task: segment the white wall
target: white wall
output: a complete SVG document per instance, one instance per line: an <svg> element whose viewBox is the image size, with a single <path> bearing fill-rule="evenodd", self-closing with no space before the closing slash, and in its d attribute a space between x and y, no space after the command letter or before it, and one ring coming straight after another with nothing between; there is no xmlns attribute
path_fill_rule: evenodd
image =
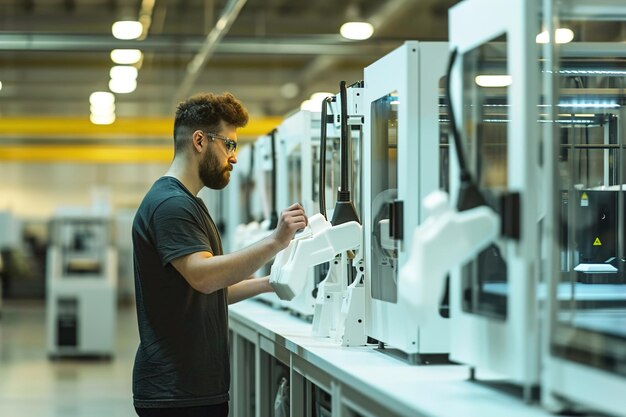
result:
<svg viewBox="0 0 626 417"><path fill-rule="evenodd" d="M18 218L49 218L57 206L91 206L93 189L107 189L111 199L111 207L114 211L121 208L135 209L153 182L165 172L169 164L93 164L71 163L31 163L1 162L0 167L0 210L9 210Z"/></svg>

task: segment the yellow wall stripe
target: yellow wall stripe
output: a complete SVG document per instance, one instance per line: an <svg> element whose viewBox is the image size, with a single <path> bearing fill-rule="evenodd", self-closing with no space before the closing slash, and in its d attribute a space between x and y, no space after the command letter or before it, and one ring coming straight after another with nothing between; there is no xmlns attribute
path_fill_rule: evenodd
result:
<svg viewBox="0 0 626 417"><path fill-rule="evenodd" d="M173 157L173 146L113 146L91 145L74 146L64 145L56 145L54 146L0 146L0 161L65 163L69 162L80 163L170 163Z"/></svg>
<svg viewBox="0 0 626 417"><path fill-rule="evenodd" d="M26 136L33 135L47 137L78 137L84 138L92 136L100 138L111 137L157 137L172 138L173 118L118 118L112 125L95 125L90 122L88 116L83 117L27 118L0 118L0 136ZM253 139L270 131L282 122L282 117L252 117L246 127L238 130L239 137L245 140Z"/></svg>

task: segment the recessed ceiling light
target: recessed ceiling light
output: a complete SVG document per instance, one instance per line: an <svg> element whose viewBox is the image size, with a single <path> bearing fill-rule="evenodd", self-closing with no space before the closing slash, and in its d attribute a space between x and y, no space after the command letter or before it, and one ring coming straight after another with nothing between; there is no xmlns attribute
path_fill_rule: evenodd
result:
<svg viewBox="0 0 626 417"><path fill-rule="evenodd" d="M105 107L109 106L114 105L115 100L115 96L110 92L105 92L99 91L91 94L89 98L89 101L92 106L100 107L101 106Z"/></svg>
<svg viewBox="0 0 626 417"><path fill-rule="evenodd" d="M112 124L115 120L116 117L114 113L110 113L112 114L101 115L97 114L91 114L90 116L90 120L93 124L102 125L107 125Z"/></svg>
<svg viewBox="0 0 626 417"><path fill-rule="evenodd" d="M354 40L364 40L369 38L373 35L374 29L372 24L365 22L352 21L343 24L340 29L340 33L344 38Z"/></svg>
<svg viewBox="0 0 626 417"><path fill-rule="evenodd" d="M114 78L109 81L109 88L112 92L122 94L130 93L134 91L137 87L137 83L135 79L128 79Z"/></svg>
<svg viewBox="0 0 626 417"><path fill-rule="evenodd" d="M118 21L112 24L112 33L115 38L123 40L137 39L141 36L143 29L142 24L138 21Z"/></svg>
<svg viewBox="0 0 626 417"><path fill-rule="evenodd" d="M113 62L117 64L124 65L130 65L135 64L141 60L142 54L141 50L137 49L113 49L110 55Z"/></svg>
<svg viewBox="0 0 626 417"><path fill-rule="evenodd" d="M555 37L556 43L561 44L568 43L572 41L574 37L574 33L571 29L567 28L558 28L555 32ZM542 32L536 36L536 43L544 44L549 42L550 38L547 30Z"/></svg>
<svg viewBox="0 0 626 417"><path fill-rule="evenodd" d="M115 79L115 78L130 79L136 79L139 71L135 67L118 65L119 66L113 66L110 71L110 78Z"/></svg>
<svg viewBox="0 0 626 417"><path fill-rule="evenodd" d="M329 92L314 92L310 97L311 101L313 101L321 104L321 103L324 99L328 97L333 97L331 96L335 95Z"/></svg>
<svg viewBox="0 0 626 417"><path fill-rule="evenodd" d="M482 87L506 87L512 84L512 77L509 75L477 75L475 79L476 84Z"/></svg>
<svg viewBox="0 0 626 417"><path fill-rule="evenodd" d="M110 104L112 105L104 106L96 106L92 105L90 106L90 110L91 114L98 115L104 115L111 114L115 112L115 104Z"/></svg>
<svg viewBox="0 0 626 417"><path fill-rule="evenodd" d="M313 104L311 100L309 99L302 101L300 108L302 110L311 111L315 111L317 110L313 108Z"/></svg>

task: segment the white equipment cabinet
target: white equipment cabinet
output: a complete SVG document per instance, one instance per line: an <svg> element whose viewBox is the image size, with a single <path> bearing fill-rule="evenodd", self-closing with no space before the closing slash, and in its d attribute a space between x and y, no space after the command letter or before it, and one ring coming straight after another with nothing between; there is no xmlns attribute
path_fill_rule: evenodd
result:
<svg viewBox="0 0 626 417"><path fill-rule="evenodd" d="M422 317L422 326L418 325L418 312L412 310L398 295L398 278L400 266L405 264L411 252L412 231L427 217L420 203L429 193L439 188L439 146L440 142L439 121L439 82L445 71L447 44L410 41L364 69L365 97L364 169L364 222L366 272L365 299L365 321L367 335L407 355L410 361L425 362L425 355L444 355L448 353L449 328L447 320L440 316L437 309L441 290L428 296L433 305L427 306L429 318Z"/></svg>
<svg viewBox="0 0 626 417"><path fill-rule="evenodd" d="M283 208L297 202L303 206L309 217L319 211L319 201L314 201L314 191L319 185L314 180L317 176L313 171L319 169L318 165L313 163L313 155L319 148L320 120L320 113L302 110L285 119L277 129L277 136L285 154L283 169L279 169L278 184L278 205ZM305 317L312 317L315 306L315 289L321 279L315 280L316 268L312 267L306 269L305 288L295 297L286 303L286 307L295 313Z"/></svg>
<svg viewBox="0 0 626 417"><path fill-rule="evenodd" d="M499 215L509 238L499 238L467 265L453 269L451 274L450 307L451 336L450 359L475 368L479 379L482 371L496 372L508 381L524 388L524 395L528 400L539 379L539 324L536 291L540 265L539 222L538 197L541 193L539 155L538 98L540 76L535 38L539 31L539 12L537 2L517 0L466 0L450 8L450 49L459 51L452 73L452 99L468 167L482 195ZM460 186L457 158L451 154L451 195L458 198Z"/></svg>
<svg viewBox="0 0 626 417"><path fill-rule="evenodd" d="M254 149L255 153L254 165L255 179L255 189L254 198L251 203L253 208L253 216L258 212L262 220L249 233L247 238L242 247L247 247L265 238L271 234L276 226L277 217L284 208L284 202L286 198L286 190L279 186L281 177L284 177L287 167L284 144L279 138L276 129L265 135L256 140ZM263 293L255 297L277 308L285 308L285 302L274 293ZM256 276L262 277L270 274L272 259L256 272Z"/></svg>
<svg viewBox="0 0 626 417"><path fill-rule="evenodd" d="M20 222L9 210L0 210L0 250L12 249L18 247L20 240L21 227ZM0 317L2 312L2 289L3 283L2 284L3 269L7 266L3 265L3 260L0 253Z"/></svg>
<svg viewBox="0 0 626 417"><path fill-rule="evenodd" d="M50 358L69 356L87 356L111 358L115 350L117 265L116 252L111 244L110 229L110 222L108 218L95 215L70 215L57 215L52 221L50 229L50 245L48 250L46 311L47 325L47 351Z"/></svg>

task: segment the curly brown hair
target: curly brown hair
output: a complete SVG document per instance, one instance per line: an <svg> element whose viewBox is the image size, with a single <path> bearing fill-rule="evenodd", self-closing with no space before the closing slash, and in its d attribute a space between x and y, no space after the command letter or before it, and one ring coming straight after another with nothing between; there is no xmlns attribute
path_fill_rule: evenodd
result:
<svg viewBox="0 0 626 417"><path fill-rule="evenodd" d="M185 149L190 142L190 136L196 130L202 130L215 133L219 132L222 122L239 128L244 126L248 123L249 116L247 111L239 100L234 97L231 93L225 92L220 95L216 95L211 93L203 93L195 95L178 104L174 124L174 134L175 152Z"/></svg>

